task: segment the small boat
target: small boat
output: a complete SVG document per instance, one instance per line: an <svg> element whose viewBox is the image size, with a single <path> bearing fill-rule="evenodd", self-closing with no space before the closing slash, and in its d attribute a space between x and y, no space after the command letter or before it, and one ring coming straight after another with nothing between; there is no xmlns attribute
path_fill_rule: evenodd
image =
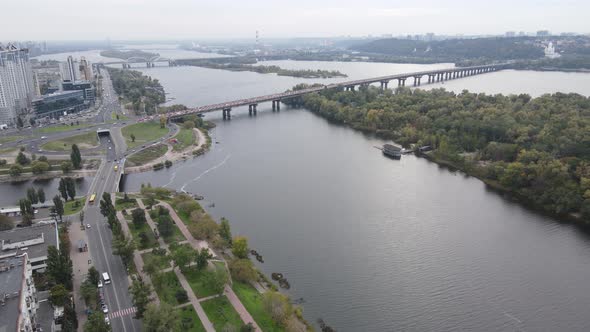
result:
<svg viewBox="0 0 590 332"><path fill-rule="evenodd" d="M387 156L395 159L399 159L401 158L402 150L400 147L395 146L391 144L384 144L382 150L383 154Z"/></svg>

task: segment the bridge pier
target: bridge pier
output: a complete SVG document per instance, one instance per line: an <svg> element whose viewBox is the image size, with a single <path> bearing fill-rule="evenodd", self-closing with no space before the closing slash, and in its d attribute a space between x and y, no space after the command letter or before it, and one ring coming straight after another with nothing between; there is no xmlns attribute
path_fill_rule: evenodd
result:
<svg viewBox="0 0 590 332"><path fill-rule="evenodd" d="M398 87L404 87L405 85L406 78L399 78L398 81Z"/></svg>
<svg viewBox="0 0 590 332"><path fill-rule="evenodd" d="M389 81L382 81L380 82L381 84L381 90L385 90L388 89L388 85Z"/></svg>
<svg viewBox="0 0 590 332"><path fill-rule="evenodd" d="M416 86L420 86L420 84L421 76L414 76L414 84L412 85Z"/></svg>
<svg viewBox="0 0 590 332"><path fill-rule="evenodd" d="M273 100L272 103L272 108L273 112L276 111L280 111L280 100Z"/></svg>
<svg viewBox="0 0 590 332"><path fill-rule="evenodd" d="M231 108L225 108L227 109L223 109L223 118L224 120L228 119L227 120L231 119Z"/></svg>
<svg viewBox="0 0 590 332"><path fill-rule="evenodd" d="M249 105L249 115L254 115L252 114L256 115L257 113L257 104L253 104Z"/></svg>

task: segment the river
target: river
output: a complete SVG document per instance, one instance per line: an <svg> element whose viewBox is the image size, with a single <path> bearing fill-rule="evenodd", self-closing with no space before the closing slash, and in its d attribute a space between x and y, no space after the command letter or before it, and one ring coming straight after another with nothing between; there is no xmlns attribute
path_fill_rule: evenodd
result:
<svg viewBox="0 0 590 332"><path fill-rule="evenodd" d="M244 111L234 110L232 121L221 121L218 114L206 115L219 125L212 131L213 149L204 156L178 164L167 170L128 176L126 190L138 190L140 184L149 182L204 195L207 199L203 204L216 218L229 217L234 234L247 235L251 246L263 255L265 263L258 266L266 273L283 272L291 284L290 296L295 299L303 298L306 319L313 321L320 317L339 331L445 331L468 330L495 331L502 330L588 331L590 323L586 316L590 301L586 278L590 273L590 238L575 227L528 210L487 189L482 182L413 156L404 156L399 162L385 158L373 147L382 145L382 140L330 123L305 110L284 108L275 114L267 104L259 106L258 117L249 117ZM145 73L159 79L175 102L193 106L280 91L307 80L243 72L239 73L192 67L144 69ZM537 94L557 91L590 93L590 74L547 73L503 71L445 83L444 88L494 93L505 92ZM413 65L272 61L285 68L337 69L348 74L350 79L447 66L443 65Z"/></svg>
<svg viewBox="0 0 590 332"><path fill-rule="evenodd" d="M205 195L203 205L215 218L228 217L234 234L248 236L251 246L263 255L265 264L257 264L267 275L273 272L284 272L292 287L289 293L293 299L303 298L304 316L312 322L321 317L338 331L589 331L590 325L587 315L590 301L586 278L590 273L590 237L575 227L531 211L487 189L481 181L445 169L425 160L409 155L398 161L383 157L377 148L385 141L341 126L334 125L303 109L284 108L274 114L268 104L260 104L257 117L249 117L243 108L235 110L231 121L222 121L219 113L206 116L218 125L211 133L215 143L207 154L161 171L129 175L126 180L126 191L136 191L143 182ZM142 68L144 73L160 80L172 101L193 106L282 91L298 83L318 81L245 72L230 72L196 67ZM492 93L528 93L534 96L553 91L577 92L590 96L590 74L549 73L502 71L444 83L444 87L459 92L464 89ZM346 73L352 79L443 67L447 64L424 65L357 63L272 61L264 64L277 64L285 68L336 69ZM342 78L319 81L331 82Z"/></svg>

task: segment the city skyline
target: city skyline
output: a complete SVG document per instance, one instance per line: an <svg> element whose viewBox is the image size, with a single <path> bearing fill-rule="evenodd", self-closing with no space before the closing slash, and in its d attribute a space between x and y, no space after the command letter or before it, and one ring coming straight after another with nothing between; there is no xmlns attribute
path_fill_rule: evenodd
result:
<svg viewBox="0 0 590 332"><path fill-rule="evenodd" d="M361 3L329 0L318 3L307 0L287 3L277 3L266 0L244 3L237 3L230 1L202 1L198 3L185 0L173 0L166 2L151 0L107 0L91 10L76 9L80 3L70 0L58 0L49 2L29 1L7 3L3 7L9 13L0 24L0 40L101 40L107 38L119 40L140 40L253 38L254 32L259 30L262 38L312 37L421 34L429 32L446 35L466 34L471 35L501 34L507 31L528 31L547 30L558 33L566 32L589 33L584 16L590 8L590 4L577 0L563 2L548 0L539 2L529 0L516 3L503 0L496 2L493 7L481 2L469 2L462 0L453 0L442 3L429 0L416 1L409 4L398 1L371 0ZM23 26L22 21L23 16L33 20L36 24ZM22 27L17 30L9 28L15 26ZM502 23L498 22L497 17L502 17ZM85 29L73 29L75 25Z"/></svg>

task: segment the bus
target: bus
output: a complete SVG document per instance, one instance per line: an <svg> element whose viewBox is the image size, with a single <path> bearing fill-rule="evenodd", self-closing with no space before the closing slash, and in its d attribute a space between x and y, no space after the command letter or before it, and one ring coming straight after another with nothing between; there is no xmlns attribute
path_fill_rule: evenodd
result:
<svg viewBox="0 0 590 332"><path fill-rule="evenodd" d="M105 285L112 283L111 282L109 275L107 272L105 272L102 274L103 280Z"/></svg>
<svg viewBox="0 0 590 332"><path fill-rule="evenodd" d="M96 196L96 194L94 193L90 196L89 203L92 204L93 204L95 200Z"/></svg>

